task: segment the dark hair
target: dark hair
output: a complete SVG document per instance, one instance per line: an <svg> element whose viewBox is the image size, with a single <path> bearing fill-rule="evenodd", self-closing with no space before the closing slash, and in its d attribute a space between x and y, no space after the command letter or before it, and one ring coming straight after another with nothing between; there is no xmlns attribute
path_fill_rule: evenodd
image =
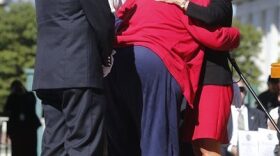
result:
<svg viewBox="0 0 280 156"><path fill-rule="evenodd" d="M271 78L271 75L269 75L267 82L268 83L276 84L279 83L279 78Z"/></svg>
<svg viewBox="0 0 280 156"><path fill-rule="evenodd" d="M11 87L12 92L17 93L22 93L26 92L26 88L24 86L21 82L22 81L16 80L14 80L11 84L10 88Z"/></svg>

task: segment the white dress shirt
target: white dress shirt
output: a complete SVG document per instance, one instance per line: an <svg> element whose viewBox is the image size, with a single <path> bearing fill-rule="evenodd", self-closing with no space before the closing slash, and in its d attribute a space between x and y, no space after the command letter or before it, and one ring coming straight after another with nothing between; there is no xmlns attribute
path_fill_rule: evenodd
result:
<svg viewBox="0 0 280 156"><path fill-rule="evenodd" d="M117 10L118 10L119 7L123 4L124 4L125 0L107 0L109 1L110 9L111 7L111 12L113 12L113 13Z"/></svg>
<svg viewBox="0 0 280 156"><path fill-rule="evenodd" d="M236 108L236 107L232 105L231 108L232 122L233 126L232 133L232 138L230 140L230 145L228 147L228 151L230 152L233 145L237 146L238 142L238 119L239 111L241 112L244 118L244 122L245 126L244 128L246 129L243 129L247 131L249 130L248 115L248 111L247 107L243 105L239 108Z"/></svg>
<svg viewBox="0 0 280 156"><path fill-rule="evenodd" d="M279 107L278 107L271 109L269 113L274 120L277 121L279 117L278 111ZM269 120L268 119L268 121L269 121Z"/></svg>

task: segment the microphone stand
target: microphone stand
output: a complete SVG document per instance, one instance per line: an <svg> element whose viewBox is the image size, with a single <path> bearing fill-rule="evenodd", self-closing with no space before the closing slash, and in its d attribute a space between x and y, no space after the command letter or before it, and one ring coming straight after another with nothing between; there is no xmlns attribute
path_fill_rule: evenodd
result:
<svg viewBox="0 0 280 156"><path fill-rule="evenodd" d="M273 126L276 130L278 133L279 135L280 133L280 131L275 122L272 118L270 114L268 113L263 104L259 99L256 94L254 90L253 90L251 86L246 79L242 73L234 58L233 58L229 55L228 54L228 59L239 75L251 93L254 97L265 113L269 119Z"/></svg>

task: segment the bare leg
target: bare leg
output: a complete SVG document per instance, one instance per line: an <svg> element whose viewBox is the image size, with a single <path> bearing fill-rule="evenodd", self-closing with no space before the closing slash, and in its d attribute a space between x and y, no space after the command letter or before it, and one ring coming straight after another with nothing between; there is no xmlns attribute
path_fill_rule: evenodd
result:
<svg viewBox="0 0 280 156"><path fill-rule="evenodd" d="M192 142L193 146L193 150L195 154L195 156L221 156L221 146L219 142L213 139L208 139L204 138L206 139L199 139L195 140Z"/></svg>

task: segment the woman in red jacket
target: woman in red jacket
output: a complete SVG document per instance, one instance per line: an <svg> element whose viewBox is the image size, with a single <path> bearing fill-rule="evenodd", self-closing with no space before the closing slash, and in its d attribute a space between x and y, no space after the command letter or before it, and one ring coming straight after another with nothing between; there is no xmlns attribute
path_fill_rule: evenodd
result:
<svg viewBox="0 0 280 156"><path fill-rule="evenodd" d="M207 47L218 50L229 50L237 47L239 43L239 31L234 28L212 28L207 29L201 24L189 19L184 13L183 8L168 4L155 2L154 0L128 0L117 12L117 16L124 21L117 33L115 62L111 72L108 76L107 80L109 95L109 102L106 115L109 152L109 156L177 156L179 155L178 134L178 112L182 98L182 93L185 97L192 108L198 87L199 78L204 56L204 47Z"/></svg>
<svg viewBox="0 0 280 156"><path fill-rule="evenodd" d="M205 53L205 62L201 76L200 89L194 109L187 109L185 120L186 124L184 131L186 140L189 141L193 140L193 148L196 156L205 155L220 155L220 143L228 143L227 132L227 123L230 113L230 107L233 95L232 86L232 75L229 67L227 58L229 54L224 51L222 55L220 51L210 48L206 48ZM189 17L197 19L205 23L210 27L216 26L221 27L230 27L232 22L232 5L231 0L211 0L211 3L206 7L201 3L186 2L185 8L186 12L185 12ZM162 0L170 3L174 3L179 5L186 0Z"/></svg>

